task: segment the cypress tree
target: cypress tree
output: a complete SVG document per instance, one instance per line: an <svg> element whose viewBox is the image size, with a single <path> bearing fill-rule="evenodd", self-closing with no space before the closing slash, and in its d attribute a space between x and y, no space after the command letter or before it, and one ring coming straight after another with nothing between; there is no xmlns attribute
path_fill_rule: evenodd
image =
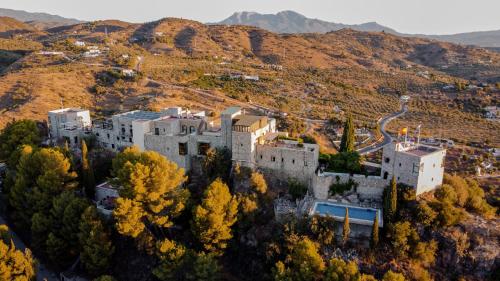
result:
<svg viewBox="0 0 500 281"><path fill-rule="evenodd" d="M391 212L393 219L396 214L397 210L397 184L395 178L393 177L391 181L390 200L390 212Z"/></svg>
<svg viewBox="0 0 500 281"><path fill-rule="evenodd" d="M374 222L372 227L371 240L371 245L372 249L376 248L378 244L379 240L379 224L378 215L378 211L377 211Z"/></svg>
<svg viewBox="0 0 500 281"><path fill-rule="evenodd" d="M385 191L384 213L385 221L388 223L393 222L395 216L397 211L397 184L395 178L393 177L390 184L386 190Z"/></svg>
<svg viewBox="0 0 500 281"><path fill-rule="evenodd" d="M349 218L348 209L346 206L345 211L345 215L343 227L342 238L343 239L342 242L344 246L347 242L349 237L350 231Z"/></svg>
<svg viewBox="0 0 500 281"><path fill-rule="evenodd" d="M86 194L88 198L94 198L95 188L95 181L93 169L90 161L88 158L88 149L85 141L83 139L82 141L82 173L83 185L85 189L85 194Z"/></svg>
<svg viewBox="0 0 500 281"><path fill-rule="evenodd" d="M341 140L340 148L340 152L353 152L355 147L355 131L353 123L352 116L349 114L344 124L344 129L343 134Z"/></svg>

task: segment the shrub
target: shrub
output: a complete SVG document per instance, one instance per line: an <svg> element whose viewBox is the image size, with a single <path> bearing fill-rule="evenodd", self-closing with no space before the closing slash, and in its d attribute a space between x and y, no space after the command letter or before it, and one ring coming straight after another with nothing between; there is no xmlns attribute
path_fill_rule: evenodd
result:
<svg viewBox="0 0 500 281"><path fill-rule="evenodd" d="M432 240L428 242L418 242L415 248L412 252L412 255L414 259L426 267L431 266L434 264L436 256L436 252L438 248L438 243L434 240Z"/></svg>
<svg viewBox="0 0 500 281"><path fill-rule="evenodd" d="M304 197L307 192L307 186L306 186L294 179L291 179L288 184L288 191L291 196L295 199Z"/></svg>
<svg viewBox="0 0 500 281"><path fill-rule="evenodd" d="M347 182L343 183L339 183L339 181L337 181L337 183L332 184L329 189L329 192L331 196L338 194L342 194L345 192L352 190L352 189L357 187L358 185L356 182L351 179L350 178Z"/></svg>
<svg viewBox="0 0 500 281"><path fill-rule="evenodd" d="M346 173L353 173L358 174L362 173L362 168L361 164L363 160L361 156L358 152L343 152L335 154L328 156L328 170L333 172Z"/></svg>
<svg viewBox="0 0 500 281"><path fill-rule="evenodd" d="M417 221L425 226L431 226L435 220L437 216L437 213L425 202L420 202L417 207L416 212L416 217Z"/></svg>
<svg viewBox="0 0 500 281"><path fill-rule="evenodd" d="M450 202L446 201L444 202L438 202L434 205L434 209L437 210L438 214L437 219L439 223L440 226L450 226L458 224L464 217L464 211L461 209L454 207Z"/></svg>
<svg viewBox="0 0 500 281"><path fill-rule="evenodd" d="M455 191L453 187L453 186L447 184L443 184L441 188L437 189L435 193L435 197L441 202L446 203L453 205L457 203L458 199L457 193Z"/></svg>
<svg viewBox="0 0 500 281"><path fill-rule="evenodd" d="M409 222L398 222L394 224L391 232L392 244L395 255L399 257L405 257L410 249L417 243L419 239L418 235L416 231Z"/></svg>

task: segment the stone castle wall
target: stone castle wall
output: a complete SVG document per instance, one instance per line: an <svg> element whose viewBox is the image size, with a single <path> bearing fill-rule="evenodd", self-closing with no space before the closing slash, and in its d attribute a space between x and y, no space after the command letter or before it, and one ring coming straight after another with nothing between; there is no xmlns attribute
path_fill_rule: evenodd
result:
<svg viewBox="0 0 500 281"><path fill-rule="evenodd" d="M389 181L377 176L351 175L346 173L322 173L318 175L314 175L312 179L312 188L315 198L324 200L328 199L330 186L335 183L346 183L351 179L359 185L356 190L360 199L381 199L385 188L389 183Z"/></svg>

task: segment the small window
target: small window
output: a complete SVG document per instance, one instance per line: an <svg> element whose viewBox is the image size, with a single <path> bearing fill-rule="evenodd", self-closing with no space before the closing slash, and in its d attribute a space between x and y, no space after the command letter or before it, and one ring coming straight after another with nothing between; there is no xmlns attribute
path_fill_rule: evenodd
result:
<svg viewBox="0 0 500 281"><path fill-rule="evenodd" d="M110 134L107 134L107 138L110 139Z"/></svg>
<svg viewBox="0 0 500 281"><path fill-rule="evenodd" d="M120 140L119 136L117 136L116 139L119 140Z"/></svg>
<svg viewBox="0 0 500 281"><path fill-rule="evenodd" d="M403 164L399 163L399 167L403 166L401 165Z"/></svg>
<svg viewBox="0 0 500 281"><path fill-rule="evenodd" d="M243 144L241 142L240 146L243 147Z"/></svg>
<svg viewBox="0 0 500 281"><path fill-rule="evenodd" d="M272 163L273 162L277 161L276 160L276 159L273 155L271 158Z"/></svg>
<svg viewBox="0 0 500 281"><path fill-rule="evenodd" d="M390 158L386 157L385 159L385 163L389 163L390 162Z"/></svg>
<svg viewBox="0 0 500 281"><path fill-rule="evenodd" d="M191 133L195 132L196 130L194 126L190 126L189 131Z"/></svg>
<svg viewBox="0 0 500 281"><path fill-rule="evenodd" d="M283 163L284 162L284 158L281 158L281 162Z"/></svg>
<svg viewBox="0 0 500 281"><path fill-rule="evenodd" d="M188 148L187 143L179 143L179 155L187 155L188 153Z"/></svg>
<svg viewBox="0 0 500 281"><path fill-rule="evenodd" d="M125 131L125 128L121 128L121 131L124 135Z"/></svg>
<svg viewBox="0 0 500 281"><path fill-rule="evenodd" d="M159 135L159 128L155 128L155 135Z"/></svg>
<svg viewBox="0 0 500 281"><path fill-rule="evenodd" d="M76 135L74 138L74 143L77 144L78 144L78 138Z"/></svg>
<svg viewBox="0 0 500 281"><path fill-rule="evenodd" d="M260 159L263 159L262 153L260 156Z"/></svg>
<svg viewBox="0 0 500 281"><path fill-rule="evenodd" d="M308 166L308 162L306 160L304 163L304 166Z"/></svg>
<svg viewBox="0 0 500 281"><path fill-rule="evenodd" d="M401 180L400 179L400 177L397 177L397 181Z"/></svg>
<svg viewBox="0 0 500 281"><path fill-rule="evenodd" d="M292 159L292 164L295 164L295 159Z"/></svg>
<svg viewBox="0 0 500 281"><path fill-rule="evenodd" d="M187 126L186 125L182 125L182 133L187 133Z"/></svg>
<svg viewBox="0 0 500 281"><path fill-rule="evenodd" d="M388 179L388 174L389 176L388 172L384 172L383 178L386 179Z"/></svg>
<svg viewBox="0 0 500 281"><path fill-rule="evenodd" d="M129 142L133 142L132 138L129 138Z"/></svg>
<svg viewBox="0 0 500 281"><path fill-rule="evenodd" d="M98 133L96 133L96 136L99 137L101 135Z"/></svg>
<svg viewBox="0 0 500 281"><path fill-rule="evenodd" d="M413 166L413 173L418 173L420 168L420 167L418 163L414 163Z"/></svg>
<svg viewBox="0 0 500 281"><path fill-rule="evenodd" d="M112 149L115 149L115 144L110 145L112 146Z"/></svg>
<svg viewBox="0 0 500 281"><path fill-rule="evenodd" d="M433 176L431 179L432 183L434 180Z"/></svg>

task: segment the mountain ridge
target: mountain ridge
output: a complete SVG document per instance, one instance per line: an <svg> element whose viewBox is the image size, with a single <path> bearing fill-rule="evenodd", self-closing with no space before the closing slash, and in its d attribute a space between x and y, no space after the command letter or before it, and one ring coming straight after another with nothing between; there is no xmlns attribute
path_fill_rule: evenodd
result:
<svg viewBox="0 0 500 281"><path fill-rule="evenodd" d="M259 27L277 33L326 33L331 31L335 31L346 28L350 28L359 31L385 31L390 33L397 34L397 32L390 28L379 24L375 22L371 22L355 25L350 25L325 21L318 19L308 18L303 15L293 11L283 11L276 14L262 14L255 12L235 12L233 15L217 24L234 25L249 25Z"/></svg>
<svg viewBox="0 0 500 281"><path fill-rule="evenodd" d="M21 10L8 9L4 8L0 8L0 16L13 18L31 25L39 29L45 29L60 26L71 25L80 23L84 22L79 20L71 18L66 18L58 15L54 15L46 13L38 12L29 12Z"/></svg>
<svg viewBox="0 0 500 281"><path fill-rule="evenodd" d="M353 25L324 21L324 20L309 18L303 15L293 11L283 11L276 14L262 14L255 12L236 12L229 17L217 23L227 25L248 25L262 28L277 33L325 33L342 29L349 28L357 31L380 32L384 32L406 37L415 37L431 39L453 43L467 45L476 45L481 47L500 48L500 30L469 32L445 35L409 34L401 33L393 29L379 24L375 22L370 22Z"/></svg>

